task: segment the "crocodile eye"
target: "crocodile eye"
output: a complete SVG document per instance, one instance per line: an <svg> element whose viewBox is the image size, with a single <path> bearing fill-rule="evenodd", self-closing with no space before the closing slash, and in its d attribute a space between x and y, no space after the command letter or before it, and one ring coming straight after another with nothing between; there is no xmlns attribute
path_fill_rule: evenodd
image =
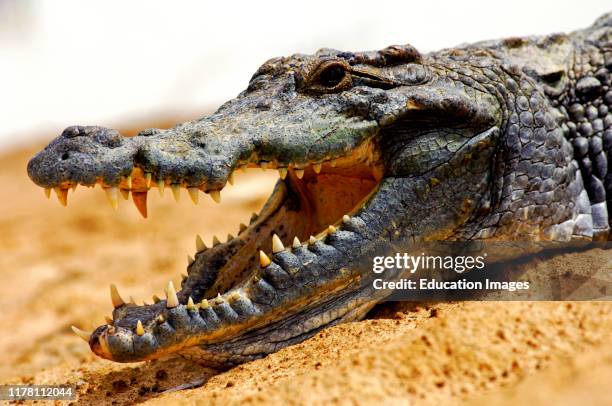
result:
<svg viewBox="0 0 612 406"><path fill-rule="evenodd" d="M329 88L333 88L339 84L344 78L346 74L344 67L337 65L333 66L329 66L320 73L319 78L319 83L324 86Z"/></svg>
<svg viewBox="0 0 612 406"><path fill-rule="evenodd" d="M308 90L318 93L326 93L339 92L352 86L352 81L351 76L348 71L348 66L345 62L337 60L329 60L321 63L317 68L310 76L308 80Z"/></svg>

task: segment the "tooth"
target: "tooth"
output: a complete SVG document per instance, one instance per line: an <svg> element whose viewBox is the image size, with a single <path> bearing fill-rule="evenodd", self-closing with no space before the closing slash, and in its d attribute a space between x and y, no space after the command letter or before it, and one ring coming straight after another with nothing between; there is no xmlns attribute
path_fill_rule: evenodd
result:
<svg viewBox="0 0 612 406"><path fill-rule="evenodd" d="M132 180L131 175L129 175L126 177L126 181L127 187L128 189L132 189Z"/></svg>
<svg viewBox="0 0 612 406"><path fill-rule="evenodd" d="M195 241L196 247L196 251L199 252L206 250L207 248L205 244L200 235L196 235L196 239Z"/></svg>
<svg viewBox="0 0 612 406"><path fill-rule="evenodd" d="M304 170L302 169L295 169L295 173L298 179L302 179L304 174Z"/></svg>
<svg viewBox="0 0 612 406"><path fill-rule="evenodd" d="M78 185L79 184L75 183L71 185L71 188L73 192L77 190L76 189Z"/></svg>
<svg viewBox="0 0 612 406"><path fill-rule="evenodd" d="M345 214L342 218L342 221L345 223L349 223L351 219L350 216L349 216Z"/></svg>
<svg viewBox="0 0 612 406"><path fill-rule="evenodd" d="M198 204L199 190L197 187L189 187L188 190L189 195L194 204Z"/></svg>
<svg viewBox="0 0 612 406"><path fill-rule="evenodd" d="M261 267L267 267L271 263L270 259L264 252L260 250L259 252L259 256L260 262Z"/></svg>
<svg viewBox="0 0 612 406"><path fill-rule="evenodd" d="M277 253L283 251L285 248L282 242L278 236L277 234L274 234L272 238L272 251L273 253Z"/></svg>
<svg viewBox="0 0 612 406"><path fill-rule="evenodd" d="M234 239L234 236L230 233L228 233L227 238L227 242L228 242Z"/></svg>
<svg viewBox="0 0 612 406"><path fill-rule="evenodd" d="M187 255L188 266L190 266L195 262L194 258L189 255Z"/></svg>
<svg viewBox="0 0 612 406"><path fill-rule="evenodd" d="M239 231L240 233L247 229L247 227L244 223L240 223L239 227Z"/></svg>
<svg viewBox="0 0 612 406"><path fill-rule="evenodd" d="M301 242L299 240L297 236L295 236L293 240L293 242L292 246L295 250L295 248L299 248L301 246Z"/></svg>
<svg viewBox="0 0 612 406"><path fill-rule="evenodd" d="M288 170L286 169L288 168L278 168L278 173L279 171L280 178L284 180L286 178Z"/></svg>
<svg viewBox="0 0 612 406"><path fill-rule="evenodd" d="M136 305L136 303L134 297L130 295L129 300L129 302L127 303L132 304Z"/></svg>
<svg viewBox="0 0 612 406"><path fill-rule="evenodd" d="M213 236L213 241L212 243L213 247L220 244L220 242L216 235Z"/></svg>
<svg viewBox="0 0 612 406"><path fill-rule="evenodd" d="M129 199L130 191L125 189L120 189L120 192L124 200L128 200Z"/></svg>
<svg viewBox="0 0 612 406"><path fill-rule="evenodd" d="M203 299L201 302L200 306L202 309L206 309L206 308L210 307L210 306L207 299Z"/></svg>
<svg viewBox="0 0 612 406"><path fill-rule="evenodd" d="M234 177L233 172L231 172L228 177L228 183L231 185L235 184L234 183Z"/></svg>
<svg viewBox="0 0 612 406"><path fill-rule="evenodd" d="M261 169L265 171L268 167L268 162L263 161L259 163L261 164L260 165Z"/></svg>
<svg viewBox="0 0 612 406"><path fill-rule="evenodd" d="M327 230L329 234L336 232L337 230L335 226L331 225L329 225Z"/></svg>
<svg viewBox="0 0 612 406"><path fill-rule="evenodd" d="M107 316L105 316L105 321L108 325L112 325L114 323L113 319Z"/></svg>
<svg viewBox="0 0 612 406"><path fill-rule="evenodd" d="M147 188L147 189L151 187L152 179L152 175L150 172L146 172L144 176L145 180L145 184Z"/></svg>
<svg viewBox="0 0 612 406"><path fill-rule="evenodd" d="M159 314L156 318L155 320L157 324L161 324L165 322L165 317L161 314Z"/></svg>
<svg viewBox="0 0 612 406"><path fill-rule="evenodd" d="M192 311L197 309L196 308L196 307L192 298L193 297L190 297L188 298L187 309Z"/></svg>
<svg viewBox="0 0 612 406"><path fill-rule="evenodd" d="M51 189L49 188L45 188L44 191L44 193L47 199L49 199L51 194Z"/></svg>
<svg viewBox="0 0 612 406"><path fill-rule="evenodd" d="M132 192L132 198L134 203L136 207L140 213L144 218L147 218L147 193L149 192L144 191L146 192Z"/></svg>
<svg viewBox="0 0 612 406"><path fill-rule="evenodd" d="M68 189L67 189L56 187L54 190L61 205L63 206L67 206L67 201Z"/></svg>
<svg viewBox="0 0 612 406"><path fill-rule="evenodd" d="M142 323L139 319L137 322L136 329L136 333L138 336L142 336L144 333L145 332L143 326L142 327Z"/></svg>
<svg viewBox="0 0 612 406"><path fill-rule="evenodd" d="M78 336L84 340L84 341L89 342L89 341L91 337L91 333L89 333L74 326L71 326L72 331Z"/></svg>
<svg viewBox="0 0 612 406"><path fill-rule="evenodd" d="M240 292L236 291L234 292L233 292L229 295L228 300L233 301L237 300L241 298L241 296Z"/></svg>
<svg viewBox="0 0 612 406"><path fill-rule="evenodd" d="M337 163L337 160L336 159L332 159L330 162L330 163L332 167L336 167Z"/></svg>
<svg viewBox="0 0 612 406"><path fill-rule="evenodd" d="M211 191L209 192L210 196L216 203L220 203L221 201L221 196L220 191L216 190L218 191Z"/></svg>
<svg viewBox="0 0 612 406"><path fill-rule="evenodd" d="M153 295L152 298L154 303L157 303L161 301L161 300L157 295Z"/></svg>
<svg viewBox="0 0 612 406"><path fill-rule="evenodd" d="M315 237L311 235L309 239L309 243L312 244L313 244L317 241Z"/></svg>
<svg viewBox="0 0 612 406"><path fill-rule="evenodd" d="M175 200L177 203L180 199L180 185L178 184L173 184L172 183L171 188Z"/></svg>
<svg viewBox="0 0 612 406"><path fill-rule="evenodd" d="M313 165L313 169L316 174L320 173L322 165L321 163L317 163Z"/></svg>
<svg viewBox="0 0 612 406"><path fill-rule="evenodd" d="M118 206L118 199L119 189L116 187L110 187L108 188L104 188L105 193L107 198L107 200L113 209L117 210Z"/></svg>
<svg viewBox="0 0 612 406"><path fill-rule="evenodd" d="M157 186L160 196L163 196L164 194L165 185L165 181L162 179L161 179L157 181Z"/></svg>
<svg viewBox="0 0 612 406"><path fill-rule="evenodd" d="M220 304L224 302L223 297L219 294L221 293L218 293L214 300L217 304Z"/></svg>
<svg viewBox="0 0 612 406"><path fill-rule="evenodd" d="M250 218L250 224L251 224L257 220L258 216L256 213L252 213L251 217Z"/></svg>
<svg viewBox="0 0 612 406"><path fill-rule="evenodd" d="M118 291L116 285L112 284L111 283L110 288L111 301L115 309L125 304L124 300L120 296Z"/></svg>
<svg viewBox="0 0 612 406"><path fill-rule="evenodd" d="M179 304L178 298L173 284L172 281L169 281L167 287L167 300L166 307L169 308L173 308L178 306Z"/></svg>

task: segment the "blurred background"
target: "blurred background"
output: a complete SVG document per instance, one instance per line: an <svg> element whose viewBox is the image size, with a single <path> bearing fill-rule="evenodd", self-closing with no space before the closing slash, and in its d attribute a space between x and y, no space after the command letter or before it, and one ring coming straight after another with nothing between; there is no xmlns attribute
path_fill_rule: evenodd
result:
<svg viewBox="0 0 612 406"><path fill-rule="evenodd" d="M79 0L0 0L0 149L54 136L70 124L98 124L112 127L133 123L175 122L198 117L210 111L245 88L252 73L268 58L300 52L310 53L322 47L352 50L379 49L391 44L408 42L425 52L462 43L500 37L569 31L589 25L612 5L607 0L577 1L420 1L324 1L288 2L284 1L224 2L182 1L130 0L83 1Z"/></svg>

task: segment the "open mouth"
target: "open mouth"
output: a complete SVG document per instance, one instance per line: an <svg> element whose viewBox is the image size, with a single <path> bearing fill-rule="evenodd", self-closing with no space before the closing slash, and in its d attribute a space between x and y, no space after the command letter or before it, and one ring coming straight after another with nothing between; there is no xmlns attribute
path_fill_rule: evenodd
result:
<svg viewBox="0 0 612 406"><path fill-rule="evenodd" d="M168 343L147 342L138 344L139 340L159 341L164 336L181 330L183 321L176 312L191 314L213 311L222 320L229 307L240 316L240 301L249 301L248 286L254 285L280 252L308 249L342 228L365 204L375 192L383 176L383 167L374 142L370 139L343 156L305 164L282 166L273 161L269 162L251 159L247 162L239 162L233 169L259 168L277 170L280 179L260 213L252 217L248 226L241 224L237 236L228 235L226 243L215 238L211 247L207 247L200 237L196 236L196 254L189 257L189 264L178 293L170 281L166 289L166 299L153 297L153 303L140 306L122 299L115 287L111 284L111 298L114 306L113 317L91 334L73 328L78 335L88 341L93 351L100 356L117 361L135 360L118 352L112 347L131 348L138 345L150 346L150 350L142 359L150 359L191 346L215 341L215 337L232 335L226 327L212 334L198 335L191 331L182 340L177 336ZM102 185L112 206L116 207L119 196L132 199L142 215L147 216L147 193L155 187L162 193L169 188L176 199L180 198L181 188L187 189L190 197L196 204L203 190L217 203L221 203L222 190L206 191L206 185L196 186L183 184L174 179L154 180L156 175L135 167L130 175L115 186ZM74 185L64 184L55 189L61 202L66 203L67 189ZM294 310L302 307L310 298L304 297L301 304L294 304ZM244 312L247 319L257 312L252 309ZM227 183L233 183L233 172L229 172Z"/></svg>

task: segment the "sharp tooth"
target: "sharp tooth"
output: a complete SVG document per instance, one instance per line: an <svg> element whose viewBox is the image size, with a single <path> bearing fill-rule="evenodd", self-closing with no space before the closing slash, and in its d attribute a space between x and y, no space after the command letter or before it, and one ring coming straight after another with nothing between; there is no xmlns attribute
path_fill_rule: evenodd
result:
<svg viewBox="0 0 612 406"><path fill-rule="evenodd" d="M126 177L126 181L127 187L128 189L132 189L132 179L131 175L129 175Z"/></svg>
<svg viewBox="0 0 612 406"><path fill-rule="evenodd" d="M295 248L299 248L301 245L301 243L297 236L295 236L293 240L292 246L295 250Z"/></svg>
<svg viewBox="0 0 612 406"><path fill-rule="evenodd" d="M179 202L180 198L180 185L178 184L173 184L172 183L171 188L175 201L178 202Z"/></svg>
<svg viewBox="0 0 612 406"><path fill-rule="evenodd" d="M105 316L105 321L108 325L112 325L114 323L113 319L107 316Z"/></svg>
<svg viewBox="0 0 612 406"><path fill-rule="evenodd" d="M198 204L199 193L199 189L196 187L189 187L188 190L189 195L194 204Z"/></svg>
<svg viewBox="0 0 612 406"><path fill-rule="evenodd" d="M144 218L147 218L147 193L149 192L144 191L146 192L132 192L132 198L134 203L136 207L140 213Z"/></svg>
<svg viewBox="0 0 612 406"><path fill-rule="evenodd" d="M178 306L179 304L178 298L173 284L172 281L169 281L167 287L167 300L166 307L169 308L173 308Z"/></svg>
<svg viewBox="0 0 612 406"><path fill-rule="evenodd" d="M327 230L329 234L336 232L337 230L335 226L331 225L329 225Z"/></svg>
<svg viewBox="0 0 612 406"><path fill-rule="evenodd" d="M145 332L143 326L142 327L142 323L139 319L137 322L136 329L135 331L138 336L142 336Z"/></svg>
<svg viewBox="0 0 612 406"><path fill-rule="evenodd" d="M288 170L286 169L288 168L279 168L278 170L280 177L280 178L284 180L286 178Z"/></svg>
<svg viewBox="0 0 612 406"><path fill-rule="evenodd" d="M221 201L221 196L220 191L216 190L218 191L211 191L209 192L210 196L216 203L220 203Z"/></svg>
<svg viewBox="0 0 612 406"><path fill-rule="evenodd" d="M261 164L260 165L261 169L265 171L268 167L268 162L263 161L259 163Z"/></svg>
<svg viewBox="0 0 612 406"><path fill-rule="evenodd" d="M213 236L213 241L212 243L213 247L220 244L220 240L218 239L216 235Z"/></svg>
<svg viewBox="0 0 612 406"><path fill-rule="evenodd" d="M155 320L157 324L161 324L165 322L165 317L161 314L159 314L156 318Z"/></svg>
<svg viewBox="0 0 612 406"><path fill-rule="evenodd" d="M203 240L200 235L196 235L195 243L196 245L196 251L199 252L206 250L207 248Z"/></svg>
<svg viewBox="0 0 612 406"><path fill-rule="evenodd" d="M221 293L218 293L214 300L217 304L220 304L224 302L223 297L219 294Z"/></svg>
<svg viewBox="0 0 612 406"><path fill-rule="evenodd" d="M195 262L194 258L189 255L187 256L188 266L190 266Z"/></svg>
<svg viewBox="0 0 612 406"><path fill-rule="evenodd" d="M250 224L254 223L257 220L258 216L256 213L252 213L251 217L250 218Z"/></svg>
<svg viewBox="0 0 612 406"><path fill-rule="evenodd" d="M345 214L342 218L342 221L345 223L349 223L351 219L350 216Z"/></svg>
<svg viewBox="0 0 612 406"><path fill-rule="evenodd" d="M120 193L125 201L129 199L130 191L125 189L120 189Z"/></svg>
<svg viewBox="0 0 612 406"><path fill-rule="evenodd" d="M332 167L336 167L337 163L337 160L336 159L332 159L330 162L330 163Z"/></svg>
<svg viewBox="0 0 612 406"><path fill-rule="evenodd" d="M228 233L227 238L227 242L228 242L234 239L234 236L230 233Z"/></svg>
<svg viewBox="0 0 612 406"><path fill-rule="evenodd" d="M68 189L67 189L56 187L54 190L57 196L58 200L62 206L67 206L67 201Z"/></svg>
<svg viewBox="0 0 612 406"><path fill-rule="evenodd" d="M260 265L263 267L267 267L271 263L270 259L264 252L260 250L259 253Z"/></svg>
<svg viewBox="0 0 612 406"><path fill-rule="evenodd" d="M241 233L247 229L247 227L244 223L240 223L239 228L239 233Z"/></svg>
<svg viewBox="0 0 612 406"><path fill-rule="evenodd" d="M209 308L210 306L207 299L203 299L201 302L200 307L203 309Z"/></svg>
<svg viewBox="0 0 612 406"><path fill-rule="evenodd" d="M235 301L240 299L241 297L241 296L240 292L236 291L230 294L228 298L229 301Z"/></svg>
<svg viewBox="0 0 612 406"><path fill-rule="evenodd" d="M150 172L146 172L144 176L145 180L145 184L147 188L147 189L151 187L152 179L152 175Z"/></svg>
<svg viewBox="0 0 612 406"><path fill-rule="evenodd" d="M125 304L124 300L120 296L118 291L116 285L112 284L111 283L110 288L111 301L115 309Z"/></svg>
<svg viewBox="0 0 612 406"><path fill-rule="evenodd" d="M161 300L157 295L153 295L152 298L154 303L157 303L161 301Z"/></svg>
<svg viewBox="0 0 612 406"><path fill-rule="evenodd" d="M228 177L228 183L231 185L235 184L234 183L234 177L233 172L231 172Z"/></svg>
<svg viewBox="0 0 612 406"><path fill-rule="evenodd" d="M196 310L196 307L192 298L193 297L190 297L188 298L187 309L192 311Z"/></svg>
<svg viewBox="0 0 612 406"><path fill-rule="evenodd" d="M47 199L49 199L51 194L51 189L49 188L45 188L44 191L44 193Z"/></svg>
<svg viewBox="0 0 612 406"><path fill-rule="evenodd" d="M72 331L78 336L84 340L84 341L89 342L89 341L91 337L91 333L89 333L74 326L71 326Z"/></svg>
<svg viewBox="0 0 612 406"><path fill-rule="evenodd" d="M321 163L317 163L313 165L313 169L316 174L320 173L322 165Z"/></svg>
<svg viewBox="0 0 612 406"><path fill-rule="evenodd" d="M283 251L285 248L282 242L278 236L277 234L274 234L272 238L272 251L273 253L277 253Z"/></svg>
<svg viewBox="0 0 612 406"><path fill-rule="evenodd" d="M118 206L118 199L119 189L116 187L110 187L108 188L104 188L104 189L106 196L108 202L113 209L117 210Z"/></svg>
<svg viewBox="0 0 612 406"><path fill-rule="evenodd" d="M157 186L160 196L162 196L164 195L165 185L165 181L162 179L161 179L157 181Z"/></svg>
<svg viewBox="0 0 612 406"><path fill-rule="evenodd" d="M71 188L73 192L77 190L76 189L78 185L79 184L75 183L71 185Z"/></svg>
<svg viewBox="0 0 612 406"><path fill-rule="evenodd" d="M295 169L295 173L298 179L302 179L304 174L304 170L302 169Z"/></svg>
<svg viewBox="0 0 612 406"><path fill-rule="evenodd" d="M313 244L317 241L315 237L311 235L309 239L309 243L312 244Z"/></svg>

